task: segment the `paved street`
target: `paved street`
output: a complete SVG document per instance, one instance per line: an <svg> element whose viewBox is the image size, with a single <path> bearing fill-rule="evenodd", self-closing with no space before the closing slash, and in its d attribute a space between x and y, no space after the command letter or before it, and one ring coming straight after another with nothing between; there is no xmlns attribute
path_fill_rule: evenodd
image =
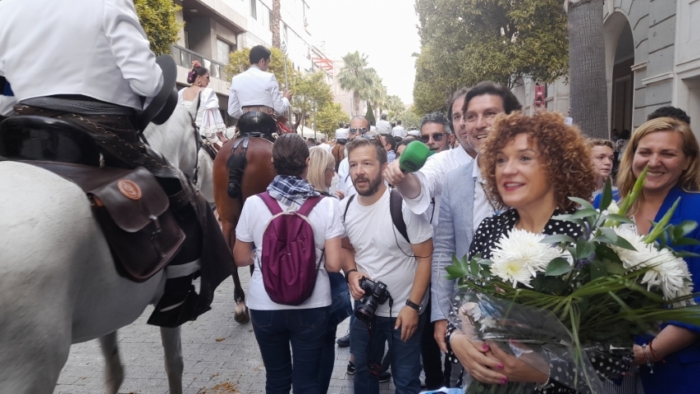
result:
<svg viewBox="0 0 700 394"><path fill-rule="evenodd" d="M182 345L185 364L183 383L185 393L200 394L264 393L265 370L250 323L241 326L233 320L233 284L230 280L219 286L211 310L195 321L182 326ZM145 323L152 310L150 306L135 323L119 331L120 352L126 376L119 393L130 393L147 394L168 392L167 376L164 369L163 352L158 328ZM103 374L104 361L97 340L72 346L67 364L63 369L54 393L63 394L104 393ZM352 393L352 378L344 373L349 357L349 349L337 349L335 367L329 393ZM249 279L248 271L240 269L246 290ZM382 393L393 393L393 384L384 383ZM338 330L338 335L344 335L347 329L347 319Z"/></svg>

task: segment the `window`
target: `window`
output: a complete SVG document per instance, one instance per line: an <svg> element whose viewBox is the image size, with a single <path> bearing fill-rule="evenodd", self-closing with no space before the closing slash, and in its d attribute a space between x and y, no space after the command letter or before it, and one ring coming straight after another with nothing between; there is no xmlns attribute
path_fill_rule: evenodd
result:
<svg viewBox="0 0 700 394"><path fill-rule="evenodd" d="M256 9L257 4L257 0L250 0L251 14L251 16L252 18L257 20L257 7Z"/></svg>
<svg viewBox="0 0 700 394"><path fill-rule="evenodd" d="M272 33L273 29L273 13L270 9L269 14L269 22L270 30Z"/></svg>
<svg viewBox="0 0 700 394"><path fill-rule="evenodd" d="M218 39L216 40L217 48L217 56L216 60L224 64L228 64L229 60L229 55L231 51L231 45L228 43L224 41Z"/></svg>

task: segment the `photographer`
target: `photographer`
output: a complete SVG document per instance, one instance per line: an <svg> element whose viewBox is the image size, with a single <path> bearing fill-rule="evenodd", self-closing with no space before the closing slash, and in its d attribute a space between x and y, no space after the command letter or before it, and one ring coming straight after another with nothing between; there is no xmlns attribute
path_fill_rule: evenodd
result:
<svg viewBox="0 0 700 394"><path fill-rule="evenodd" d="M357 192L357 196L343 200L340 207L345 226L345 238L343 238L344 268L352 296L359 301L355 313L356 318L351 328L351 352L355 358L354 393L379 393L378 376L386 342L388 340L392 359L391 366L397 393L416 393L420 391L420 370L421 334L428 315L422 313L427 303L430 278L432 246L432 229L430 224L423 216L412 213L403 203L401 197L388 189L382 175L387 165L386 152L379 139L358 138L347 144L351 180Z"/></svg>

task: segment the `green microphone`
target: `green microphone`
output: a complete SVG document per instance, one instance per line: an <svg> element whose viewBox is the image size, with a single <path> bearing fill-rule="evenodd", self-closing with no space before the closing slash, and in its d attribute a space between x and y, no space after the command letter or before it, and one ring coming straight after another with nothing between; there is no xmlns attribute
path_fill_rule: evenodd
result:
<svg viewBox="0 0 700 394"><path fill-rule="evenodd" d="M433 153L427 145L419 141L413 141L407 145L404 151L399 158L399 166L402 172L408 173L415 172L421 169L429 156Z"/></svg>

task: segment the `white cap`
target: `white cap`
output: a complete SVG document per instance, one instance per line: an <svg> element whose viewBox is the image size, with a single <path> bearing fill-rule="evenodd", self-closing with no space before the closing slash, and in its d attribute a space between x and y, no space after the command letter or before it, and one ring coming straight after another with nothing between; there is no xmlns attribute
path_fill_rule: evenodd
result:
<svg viewBox="0 0 700 394"><path fill-rule="evenodd" d="M336 130L335 135L335 139L348 139L349 134L347 129L343 128L340 128Z"/></svg>
<svg viewBox="0 0 700 394"><path fill-rule="evenodd" d="M420 138L421 135L419 130L410 130L406 133L409 135Z"/></svg>

